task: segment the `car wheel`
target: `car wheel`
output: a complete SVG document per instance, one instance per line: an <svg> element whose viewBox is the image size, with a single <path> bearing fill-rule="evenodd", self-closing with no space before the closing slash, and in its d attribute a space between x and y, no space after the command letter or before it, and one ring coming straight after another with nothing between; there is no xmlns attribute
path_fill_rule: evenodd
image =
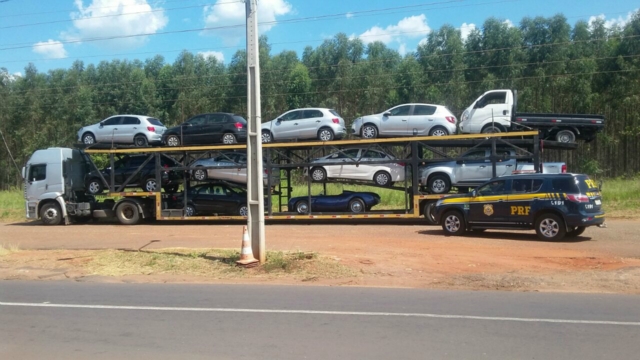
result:
<svg viewBox="0 0 640 360"><path fill-rule="evenodd" d="M169 135L167 138L166 142L167 146L172 147L176 147L180 146L181 143L179 137L176 135Z"/></svg>
<svg viewBox="0 0 640 360"><path fill-rule="evenodd" d="M43 225L60 225L63 219L62 212L59 205L53 202L49 202L42 206L40 210L40 215Z"/></svg>
<svg viewBox="0 0 640 360"><path fill-rule="evenodd" d="M442 227L446 235L457 236L464 234L466 230L465 225L464 219L461 213L455 210L453 211L449 211L444 214L442 218Z"/></svg>
<svg viewBox="0 0 640 360"><path fill-rule="evenodd" d="M574 143L576 140L576 136L574 132L570 130L561 130L563 131L559 131L556 135L556 141L563 143Z"/></svg>
<svg viewBox="0 0 640 360"><path fill-rule="evenodd" d="M96 141L95 136L91 133L84 133L82 137L82 143L86 145L92 145L96 143Z"/></svg>
<svg viewBox="0 0 640 360"><path fill-rule="evenodd" d="M378 135L378 129L373 125L371 124L367 124L362 127L361 132L361 137L365 139L373 139L377 137Z"/></svg>
<svg viewBox="0 0 640 360"><path fill-rule="evenodd" d="M103 192L103 187L100 179L95 178L90 180L87 185L87 188L90 194L94 195L99 194Z"/></svg>
<svg viewBox="0 0 640 360"><path fill-rule="evenodd" d="M300 214L307 214L309 211L308 202L305 200L301 200L297 202L295 206L296 212Z"/></svg>
<svg viewBox="0 0 640 360"><path fill-rule="evenodd" d="M247 205L245 204L241 204L238 209L238 215L246 217L249 213L249 209Z"/></svg>
<svg viewBox="0 0 640 360"><path fill-rule="evenodd" d="M186 207L185 212L185 216L187 217L191 217L196 215L196 210L194 206L190 204L189 203Z"/></svg>
<svg viewBox="0 0 640 360"><path fill-rule="evenodd" d="M222 143L225 144L230 145L228 144L233 144L237 143L237 140L235 135L231 133L225 133L222 138Z"/></svg>
<svg viewBox="0 0 640 360"><path fill-rule="evenodd" d="M436 225L437 223L436 218L435 220L434 214L436 203L435 201L428 201L425 205L423 210L423 214L428 225Z"/></svg>
<svg viewBox="0 0 640 360"><path fill-rule="evenodd" d="M361 213L365 211L365 205L364 201L358 198L355 198L349 202L349 210L353 213Z"/></svg>
<svg viewBox="0 0 640 360"><path fill-rule="evenodd" d="M373 180L376 185L383 186L391 186L391 176L388 172L384 171L379 171L374 174Z"/></svg>
<svg viewBox="0 0 640 360"><path fill-rule="evenodd" d="M540 239L545 240L554 241L558 241L565 237L566 231L565 224L562 218L555 214L551 213L546 213L539 216L536 220L535 225L535 229L537 234Z"/></svg>
<svg viewBox="0 0 640 360"><path fill-rule="evenodd" d="M148 147L148 141L145 135L139 135L134 138L134 143L136 147Z"/></svg>
<svg viewBox="0 0 640 360"><path fill-rule="evenodd" d="M314 182L322 182L326 180L327 175L325 169L321 167L315 167L311 169L311 177Z"/></svg>
<svg viewBox="0 0 640 360"><path fill-rule="evenodd" d="M437 127L433 127L429 132L429 136L445 136L449 135L449 133L447 129L441 126L435 126Z"/></svg>
<svg viewBox="0 0 640 360"><path fill-rule="evenodd" d="M334 139L334 134L332 130L327 128L323 128L318 131L317 139L321 141L330 141Z"/></svg>
<svg viewBox="0 0 640 360"><path fill-rule="evenodd" d="M274 140L273 139L271 132L268 130L263 130L261 134L261 139L262 143L270 143Z"/></svg>
<svg viewBox="0 0 640 360"><path fill-rule="evenodd" d="M565 237L576 237L582 234L586 229L587 228L583 226L579 226L566 233Z"/></svg>
<svg viewBox="0 0 640 360"><path fill-rule="evenodd" d="M116 209L116 215L121 224L128 225L134 225L140 222L140 213L137 205L131 202L126 202L120 203Z"/></svg>
<svg viewBox="0 0 640 360"><path fill-rule="evenodd" d="M208 176L207 171L206 169L198 168L194 171L193 175L194 179L199 180L197 181L202 181L206 180Z"/></svg>
<svg viewBox="0 0 640 360"><path fill-rule="evenodd" d="M486 125L482 128L481 133L501 133L502 131L499 125L495 125L490 124Z"/></svg>
<svg viewBox="0 0 640 360"><path fill-rule="evenodd" d="M148 192L155 192L157 188L157 182L155 178L156 177L150 177L146 179L144 185L144 190Z"/></svg>
<svg viewBox="0 0 640 360"><path fill-rule="evenodd" d="M445 175L436 174L430 177L428 181L428 189L431 193L436 194L445 194L449 192L451 188L451 183L449 178Z"/></svg>

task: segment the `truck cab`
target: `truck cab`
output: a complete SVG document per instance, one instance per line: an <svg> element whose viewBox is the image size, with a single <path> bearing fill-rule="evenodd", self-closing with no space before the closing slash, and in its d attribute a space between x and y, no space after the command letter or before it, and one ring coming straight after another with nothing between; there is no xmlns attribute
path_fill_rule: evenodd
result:
<svg viewBox="0 0 640 360"><path fill-rule="evenodd" d="M506 89L488 91L474 101L463 113L461 117L460 130L463 133L483 133L504 132L511 127L511 120L514 109L514 100L513 91Z"/></svg>

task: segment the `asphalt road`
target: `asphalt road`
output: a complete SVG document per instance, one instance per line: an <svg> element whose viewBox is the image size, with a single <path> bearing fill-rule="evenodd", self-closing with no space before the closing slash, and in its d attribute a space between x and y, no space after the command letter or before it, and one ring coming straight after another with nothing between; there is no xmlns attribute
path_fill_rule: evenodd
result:
<svg viewBox="0 0 640 360"><path fill-rule="evenodd" d="M394 289L276 286L120 284L57 282L5 282L0 283L0 359L307 359L634 359L640 352L640 309L637 296L486 292L433 291Z"/></svg>

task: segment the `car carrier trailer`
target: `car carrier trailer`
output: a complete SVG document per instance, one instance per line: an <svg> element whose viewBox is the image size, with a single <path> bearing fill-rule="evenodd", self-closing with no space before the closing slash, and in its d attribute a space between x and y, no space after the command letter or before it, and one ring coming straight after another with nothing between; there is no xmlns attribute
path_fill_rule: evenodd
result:
<svg viewBox="0 0 640 360"><path fill-rule="evenodd" d="M516 155L509 158L532 160L535 171L540 171L540 147L551 148L574 149L576 145L540 141L537 130L507 133L390 138L383 139L298 142L263 144L263 151L267 160L266 169L280 168L280 183L272 184L272 177L268 175L266 220L364 219L415 219L424 215L429 220L430 206L445 195L421 194L418 182L418 168L429 163L461 158L450 154L451 149L472 149L488 147L492 149L490 159L494 175L497 160L496 149L502 146L517 150ZM104 218L117 218L121 224L136 224L146 220L246 220L245 216L216 215L206 216L185 216L188 191L184 191L183 207L172 208L168 200L173 194L162 191L158 185L158 191L125 191L127 183L135 174L116 186L113 170L108 177L103 176L91 156L98 155L107 156L112 169L117 157L133 154L146 154L145 164L155 162L155 173L157 184L162 184L163 171L181 171L183 175L182 188L187 189L195 181L190 175L193 161L229 151L246 151L246 145L233 145L143 148L102 148L98 145L75 149L61 148L52 148L36 151L23 169L25 185L26 215L28 219L41 219L45 225L66 224ZM393 162L406 164L405 181L390 188L404 194L404 208L392 210L372 210L362 213L338 213L316 212L311 205L306 215L282 211L292 192L292 171L303 168L310 168L315 165L312 160L329 152L342 151L351 147L392 150L399 155L394 161L367 161L368 164ZM96 169L107 192L104 196L93 196L86 193L86 174ZM162 157L170 157L178 164L173 168L160 167ZM358 184L363 182L348 180L328 180L345 184ZM277 195L277 211L273 210L272 197ZM310 198L311 179L307 179L306 187ZM351 159L354 165L361 163L359 159ZM237 164L228 168L239 168L246 165ZM143 163L136 171L143 168ZM322 165L333 165L329 162Z"/></svg>

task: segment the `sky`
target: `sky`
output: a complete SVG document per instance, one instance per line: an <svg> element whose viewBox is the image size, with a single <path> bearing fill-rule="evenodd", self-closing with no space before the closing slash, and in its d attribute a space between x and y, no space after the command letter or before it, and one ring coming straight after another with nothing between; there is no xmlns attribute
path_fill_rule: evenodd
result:
<svg viewBox="0 0 640 360"><path fill-rule="evenodd" d="M143 60L162 54L167 63L173 63L179 53L184 50L214 57L228 64L236 50L245 49L245 6L242 0L0 0L0 68L6 68L10 74L21 76L29 63L33 63L40 72L61 68L69 68L74 61L81 60L85 65L113 59ZM296 51L300 57L305 46L315 47L339 33L359 38L365 43L380 41L404 54L414 51L430 32L448 24L460 29L464 38L475 28L481 28L484 21L493 16L513 26L518 26L522 18L540 16L549 17L562 12L573 25L579 20L590 21L598 17L603 18L608 26L624 24L639 6L637 0L397 0L390 1L359 0L258 0L260 33L267 36L272 47L272 55L288 49Z"/></svg>

